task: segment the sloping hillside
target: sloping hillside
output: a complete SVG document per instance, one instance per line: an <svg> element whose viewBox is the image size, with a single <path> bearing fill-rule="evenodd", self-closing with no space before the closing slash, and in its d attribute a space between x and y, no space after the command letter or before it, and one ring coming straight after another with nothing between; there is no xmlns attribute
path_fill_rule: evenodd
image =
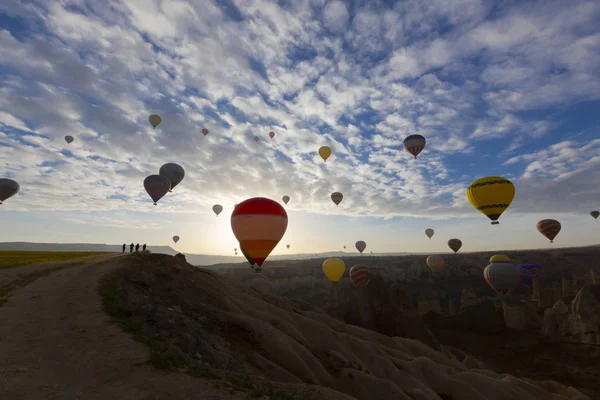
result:
<svg viewBox="0 0 600 400"><path fill-rule="evenodd" d="M161 255L144 255L113 277L114 295L108 300L114 313L126 318L148 336L160 338L179 361L192 370L202 369L206 373L225 376L229 373L238 373L258 381L263 379L292 384L312 384L331 388L360 400L403 399L503 400L508 399L589 399L578 391L550 381L538 382L495 373L489 370L471 369L448 354L439 352L416 340L385 336L372 331L343 323L300 301L292 301L269 295L232 283L226 278L211 271L196 268L171 256Z"/></svg>

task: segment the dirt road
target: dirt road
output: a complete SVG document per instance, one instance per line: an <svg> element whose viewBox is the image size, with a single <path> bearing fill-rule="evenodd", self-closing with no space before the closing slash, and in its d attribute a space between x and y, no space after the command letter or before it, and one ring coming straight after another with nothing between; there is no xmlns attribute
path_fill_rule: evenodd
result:
<svg viewBox="0 0 600 400"><path fill-rule="evenodd" d="M16 286L5 304L0 306L0 399L20 400L81 399L246 399L251 397L243 393L234 393L226 388L217 388L211 381L194 378L182 373L170 373L154 370L145 363L148 358L148 349L115 326L103 311L100 296L96 293L100 278L106 273L117 268L123 259L121 254L87 258L83 264L73 260L66 262L23 267L0 271L0 282L5 286L20 279L25 275L51 269L62 268L22 286Z"/></svg>

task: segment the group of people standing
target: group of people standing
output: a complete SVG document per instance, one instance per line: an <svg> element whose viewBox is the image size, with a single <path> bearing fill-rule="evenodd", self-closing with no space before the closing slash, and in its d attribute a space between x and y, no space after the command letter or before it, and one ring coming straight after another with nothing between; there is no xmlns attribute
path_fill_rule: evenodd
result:
<svg viewBox="0 0 600 400"><path fill-rule="evenodd" d="M139 243L135 245L135 251L138 252L140 247L140 245ZM134 246L134 245L132 242L129 247L130 247L130 252L133 252ZM122 246L122 252L125 252L127 244L126 246L125 242ZM146 244L143 244L142 248L142 252L146 250Z"/></svg>

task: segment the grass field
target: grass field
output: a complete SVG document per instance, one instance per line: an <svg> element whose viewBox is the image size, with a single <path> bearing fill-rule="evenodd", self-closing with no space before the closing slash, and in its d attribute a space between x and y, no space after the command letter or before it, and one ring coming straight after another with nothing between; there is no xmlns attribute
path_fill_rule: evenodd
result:
<svg viewBox="0 0 600 400"><path fill-rule="evenodd" d="M106 252L61 252L39 251L22 251L0 250L0 269L5 269L48 262L66 261L83 257L110 254Z"/></svg>

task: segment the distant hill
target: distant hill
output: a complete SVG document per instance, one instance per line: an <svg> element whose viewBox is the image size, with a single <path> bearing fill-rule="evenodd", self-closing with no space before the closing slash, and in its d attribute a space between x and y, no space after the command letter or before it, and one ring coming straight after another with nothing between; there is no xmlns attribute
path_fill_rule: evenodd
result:
<svg viewBox="0 0 600 400"><path fill-rule="evenodd" d="M122 252L122 245L101 244L87 243L43 243L21 242L0 242L0 250L50 251L83 252ZM205 255L184 253L188 262L193 265L202 266L218 264L246 263L246 259L242 255L234 256ZM353 256L359 255L356 251L346 252L341 251L339 252L332 252L301 254L279 255L273 255L269 257L269 261L288 260L304 260L314 258ZM168 246L159 246L149 245L148 248L152 253L174 255L179 252ZM413 253L378 253L372 255L383 256L408 255ZM365 253L364 256L369 256L371 253ZM129 251L128 247L125 251Z"/></svg>

